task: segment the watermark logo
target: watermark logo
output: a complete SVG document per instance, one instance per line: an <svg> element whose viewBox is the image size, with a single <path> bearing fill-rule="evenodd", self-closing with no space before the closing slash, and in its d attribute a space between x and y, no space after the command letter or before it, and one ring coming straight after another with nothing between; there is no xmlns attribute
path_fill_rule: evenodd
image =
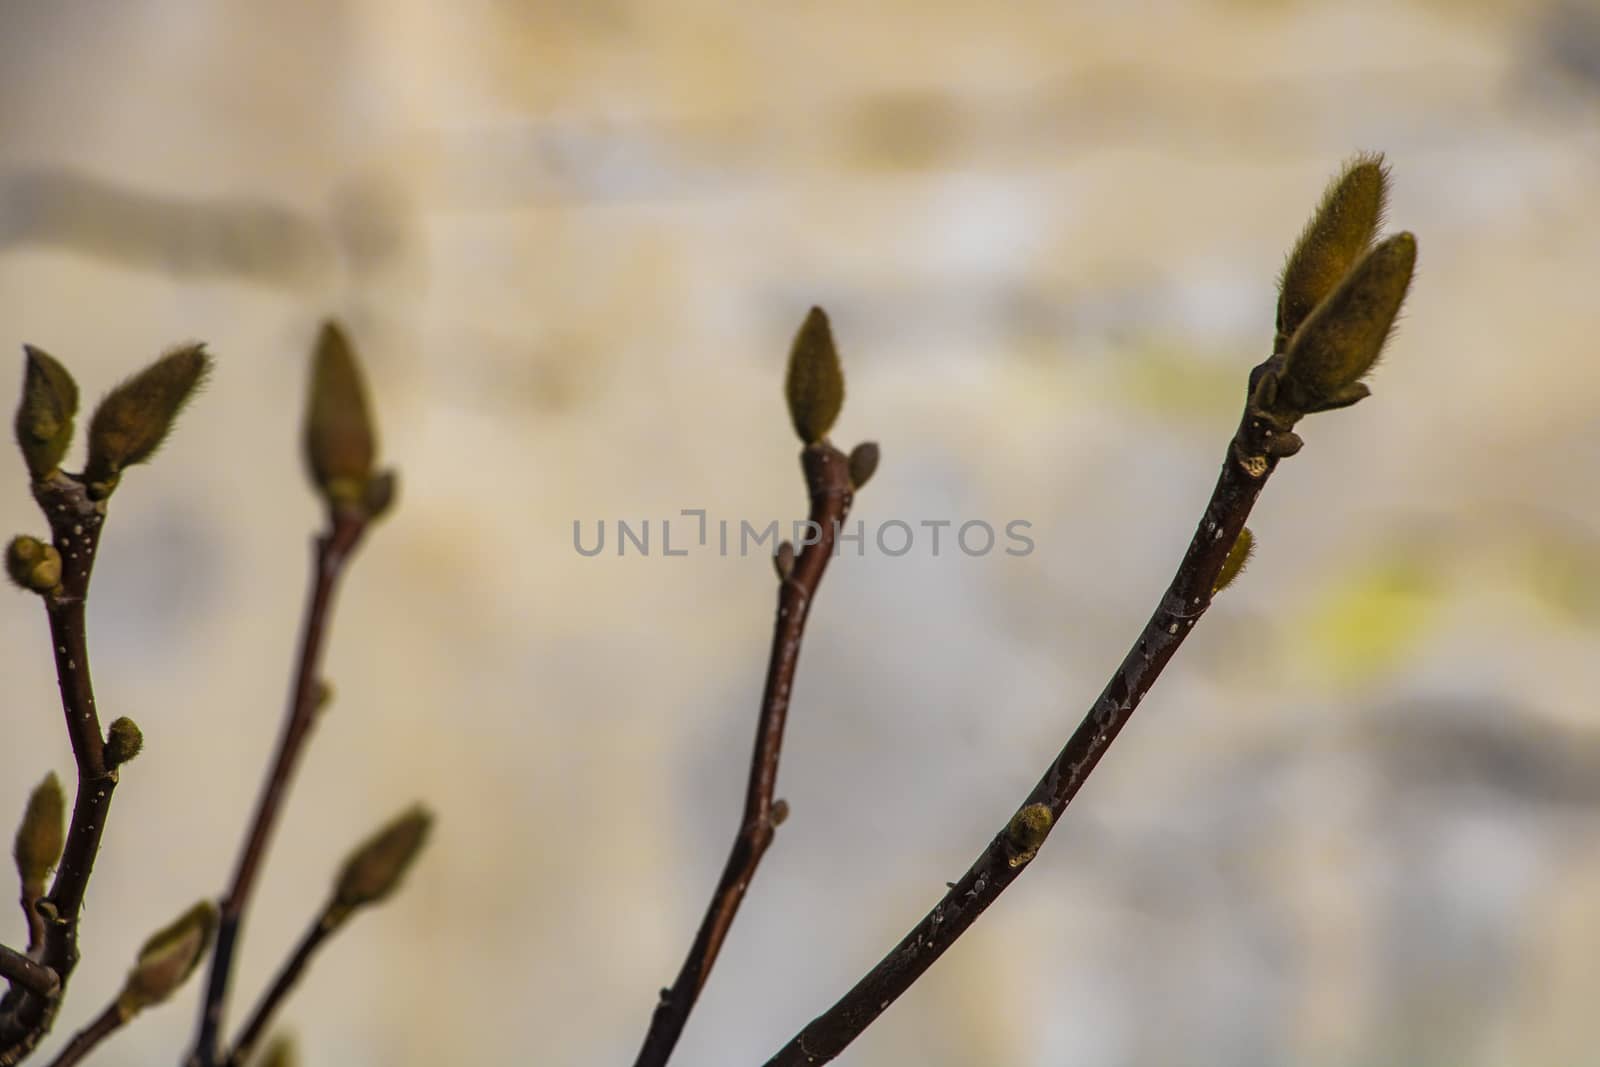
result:
<svg viewBox="0 0 1600 1067"><path fill-rule="evenodd" d="M754 554L777 555L782 525L776 518L761 526L746 519L710 519L703 509L682 509L676 518L596 520L587 527L583 520L572 520L573 547L580 556L684 557L698 551L745 558ZM871 552L894 559L917 553L935 558L958 554L975 559L997 554L1025 558L1034 551L1030 520L1014 519L997 525L978 518L959 522L951 519L886 520L871 528L861 520L832 523L832 554L839 557L851 549L862 558ZM791 522L789 539L797 550L824 542L823 525L809 519Z"/></svg>

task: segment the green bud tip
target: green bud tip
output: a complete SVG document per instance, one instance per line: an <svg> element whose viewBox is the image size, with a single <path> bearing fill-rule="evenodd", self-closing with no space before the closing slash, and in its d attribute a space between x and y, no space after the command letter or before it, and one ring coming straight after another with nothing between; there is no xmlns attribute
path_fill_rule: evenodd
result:
<svg viewBox="0 0 1600 1067"><path fill-rule="evenodd" d="M874 442L864 442L857 445L850 453L848 459L848 473L853 488L859 490L868 482L877 469L880 458L880 447Z"/></svg>
<svg viewBox="0 0 1600 1067"><path fill-rule="evenodd" d="M1032 860L1047 837L1053 824L1054 816L1049 806L1042 803L1034 803L1026 806L1014 814L1006 830L1005 838L1010 854L1009 866L1018 867Z"/></svg>
<svg viewBox="0 0 1600 1067"><path fill-rule="evenodd" d="M1321 301L1331 294L1371 245L1382 224L1388 191L1388 170L1380 154L1361 154L1350 160L1327 187L1318 208L1305 227L1287 261L1281 281L1277 320L1280 343L1286 342Z"/></svg>
<svg viewBox="0 0 1600 1067"><path fill-rule="evenodd" d="M65 368L48 353L25 344L24 378L21 397L14 421L15 436L32 479L41 482L57 469L71 442L79 399L77 386Z"/></svg>
<svg viewBox="0 0 1600 1067"><path fill-rule="evenodd" d="M182 409L211 372L212 360L202 344L195 343L173 349L110 392L96 409L89 427L89 456L84 475L93 497L102 498L113 490L125 468L147 461L166 439Z"/></svg>
<svg viewBox="0 0 1600 1067"><path fill-rule="evenodd" d="M774 829L786 821L790 813L790 805L785 799L779 798L773 802L770 814L770 822Z"/></svg>
<svg viewBox="0 0 1600 1067"><path fill-rule="evenodd" d="M1245 568L1254 550L1253 533L1247 527L1242 530L1231 546L1218 575L1212 591L1212 596L1217 594L1232 584Z"/></svg>
<svg viewBox="0 0 1600 1067"><path fill-rule="evenodd" d="M60 859L64 847L65 833L65 799L58 779L52 771L31 792L14 841L13 854L24 890L34 895L42 894L45 881Z"/></svg>
<svg viewBox="0 0 1600 1067"><path fill-rule="evenodd" d="M160 1003L181 987L204 957L215 932L218 916L216 906L211 901L202 901L193 906L175 921L152 936L141 949L116 1004L126 1020L145 1008Z"/></svg>
<svg viewBox="0 0 1600 1067"><path fill-rule="evenodd" d="M330 910L344 912L382 901L396 889L426 842L433 821L432 815L420 807L413 807L380 830L356 849L347 860L337 879Z"/></svg>
<svg viewBox="0 0 1600 1067"><path fill-rule="evenodd" d="M362 507L370 513L375 502L367 500L377 445L375 428L369 410L366 385L358 360L342 328L332 320L323 323L313 353L303 437L305 456L313 482L330 502ZM392 496L392 482L387 488Z"/></svg>
<svg viewBox="0 0 1600 1067"><path fill-rule="evenodd" d="M142 732L134 721L126 717L119 717L110 724L104 748L104 759L108 769L113 769L134 759L142 749L143 741Z"/></svg>
<svg viewBox="0 0 1600 1067"><path fill-rule="evenodd" d="M797 333L791 349L786 380L786 395L790 416L796 431L803 442L810 444L822 441L832 427L842 407L844 392L843 374L827 316L820 307L813 307Z"/></svg>
<svg viewBox="0 0 1600 1067"><path fill-rule="evenodd" d="M25 590L40 593L48 592L61 583L62 561L58 550L53 546L31 536L19 535L9 543L6 554L6 570L8 575L17 586Z"/></svg>
<svg viewBox="0 0 1600 1067"><path fill-rule="evenodd" d="M1370 394L1362 380L1376 363L1407 294L1415 268L1416 242L1413 235L1404 231L1381 242L1367 253L1328 297L1321 302L1290 339L1278 392L1280 401L1305 414L1350 405Z"/></svg>

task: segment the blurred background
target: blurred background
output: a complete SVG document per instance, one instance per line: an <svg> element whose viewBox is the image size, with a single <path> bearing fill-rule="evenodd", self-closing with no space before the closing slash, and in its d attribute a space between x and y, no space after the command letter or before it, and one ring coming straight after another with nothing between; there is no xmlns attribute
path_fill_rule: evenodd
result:
<svg viewBox="0 0 1600 1067"><path fill-rule="evenodd" d="M92 592L90 637L101 711L140 722L147 750L125 773L87 904L81 965L48 1052L111 998L143 937L225 881L282 713L317 511L296 442L308 347L323 316L340 316L365 358L402 502L364 549L342 595L326 670L338 694L306 758L247 929L233 1014L238 1019L317 906L348 847L415 798L440 814L433 846L400 898L354 925L319 961L286 1016L314 1065L627 1064L688 944L737 822L775 601L769 563L705 550L662 558L659 522L689 507L760 524L802 516L806 502L780 392L786 348L809 304L831 311L850 386L836 441L879 440L885 460L854 510L861 520L1031 522L1032 554L845 555L828 572L804 648L778 792L792 805L677 1053L685 1067L758 1064L877 960L981 850L1072 729L1150 612L1191 534L1236 421L1247 371L1271 346L1276 271L1327 180L1355 150L1384 150L1394 170L1391 222L1419 234L1420 275L1368 403L1303 423L1306 450L1282 468L1254 514L1256 561L1189 641L1026 877L838 1062L854 1065L1564 1065L1600 1063L1600 415L1600 7L1590 0L767 4L648 0L0 3L0 343L39 345L68 363L90 401L176 341L209 341L219 372L154 465L131 472L114 501ZM16 812L45 771L71 774L41 611L20 593L0 599L0 812ZM197 984L104 1049L97 1064L173 1064L192 1026ZM653 554L579 556L572 531L653 522ZM0 531L43 532L17 461L0 500Z"/></svg>

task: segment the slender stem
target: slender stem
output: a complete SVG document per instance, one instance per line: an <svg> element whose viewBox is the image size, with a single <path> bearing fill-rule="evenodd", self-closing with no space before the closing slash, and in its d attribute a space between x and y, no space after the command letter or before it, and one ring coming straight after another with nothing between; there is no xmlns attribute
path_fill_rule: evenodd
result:
<svg viewBox="0 0 1600 1067"><path fill-rule="evenodd" d="M1017 811L1035 804L1049 805L1053 827L1160 674L1210 604L1213 588L1225 559L1283 449L1283 437L1292 437L1287 426L1272 423L1250 402L1232 441L1218 480L1184 558L1156 610L1094 704ZM812 1021L768 1061L766 1067L800 1067L830 1062L914 983L1026 868L1038 845L1021 852L1009 834L1009 821L947 893L893 950L832 1007Z"/></svg>
<svg viewBox="0 0 1600 1067"><path fill-rule="evenodd" d="M51 528L53 543L62 558L62 579L57 588L43 595L65 721L77 769L77 789L62 856L49 893L31 904L43 927L37 946L39 961L59 976L56 991L47 996L25 991L0 1003L0 1067L20 1062L50 1028L79 955L77 941L79 915L104 830L117 775L105 767L103 737L92 686L86 635L86 599L105 518L105 501L92 501L82 480L59 472L33 485L33 493Z"/></svg>
<svg viewBox="0 0 1600 1067"><path fill-rule="evenodd" d="M218 933L202 1006L196 1042L188 1063L202 1067L215 1067L233 959L242 921L292 777L313 725L318 702L318 673L325 636L337 587L348 559L360 541L369 520L362 514L334 509L329 530L317 540L314 569L291 698L276 752L260 792L251 824L240 852L232 881L221 906Z"/></svg>
<svg viewBox="0 0 1600 1067"><path fill-rule="evenodd" d="M59 978L54 971L24 954L4 945L0 945L0 977L41 997L49 997L55 994L60 984Z"/></svg>
<svg viewBox="0 0 1600 1067"><path fill-rule="evenodd" d="M342 925L349 912L340 915L325 910L307 930L258 1003L240 1034L221 1062L229 1067L243 1067L249 1060L283 1002L293 990L315 953Z"/></svg>
<svg viewBox="0 0 1600 1067"><path fill-rule="evenodd" d="M847 456L825 442L807 446L801 456L810 502L810 529L819 539L803 548L780 587L775 627L740 827L693 943L673 985L662 992L634 1067L662 1067L671 1055L760 862L774 837L773 800L784 729L806 619L852 499Z"/></svg>
<svg viewBox="0 0 1600 1067"><path fill-rule="evenodd" d="M113 1002L87 1026L78 1032L52 1063L49 1067L71 1067L79 1062L127 1021L128 1017L124 1015L117 1003Z"/></svg>

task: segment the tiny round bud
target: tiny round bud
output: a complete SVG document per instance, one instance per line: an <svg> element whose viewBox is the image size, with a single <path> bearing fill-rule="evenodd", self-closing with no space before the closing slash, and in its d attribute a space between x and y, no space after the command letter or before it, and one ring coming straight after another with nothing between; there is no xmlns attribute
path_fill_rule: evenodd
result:
<svg viewBox="0 0 1600 1067"><path fill-rule="evenodd" d="M786 540L779 544L774 557L774 564L777 575L781 581L786 581L792 575L795 563L796 555L793 544Z"/></svg>
<svg viewBox="0 0 1600 1067"><path fill-rule="evenodd" d="M876 442L859 443L851 452L848 458L848 468L850 480L853 488L859 490L868 482L877 469L880 458L880 449Z"/></svg>
<svg viewBox="0 0 1600 1067"><path fill-rule="evenodd" d="M58 551L54 547L31 536L19 535L10 542L6 555L6 567L8 575L17 586L29 591L43 593L55 588L61 581L62 561Z"/></svg>
<svg viewBox="0 0 1600 1067"><path fill-rule="evenodd" d="M770 823L774 828L779 826L786 821L790 813L790 806L786 799L780 798L773 802L770 815Z"/></svg>
<svg viewBox="0 0 1600 1067"><path fill-rule="evenodd" d="M133 759L141 751L143 742L142 732L134 721L126 717L119 717L110 724L104 748L104 759L108 769L113 769Z"/></svg>
<svg viewBox="0 0 1600 1067"><path fill-rule="evenodd" d="M1014 868L1024 865L1032 859L1048 835L1053 824L1054 816L1049 806L1042 803L1033 803L1019 810L1012 818L1005 833L1005 841L1010 854L1009 865Z"/></svg>

